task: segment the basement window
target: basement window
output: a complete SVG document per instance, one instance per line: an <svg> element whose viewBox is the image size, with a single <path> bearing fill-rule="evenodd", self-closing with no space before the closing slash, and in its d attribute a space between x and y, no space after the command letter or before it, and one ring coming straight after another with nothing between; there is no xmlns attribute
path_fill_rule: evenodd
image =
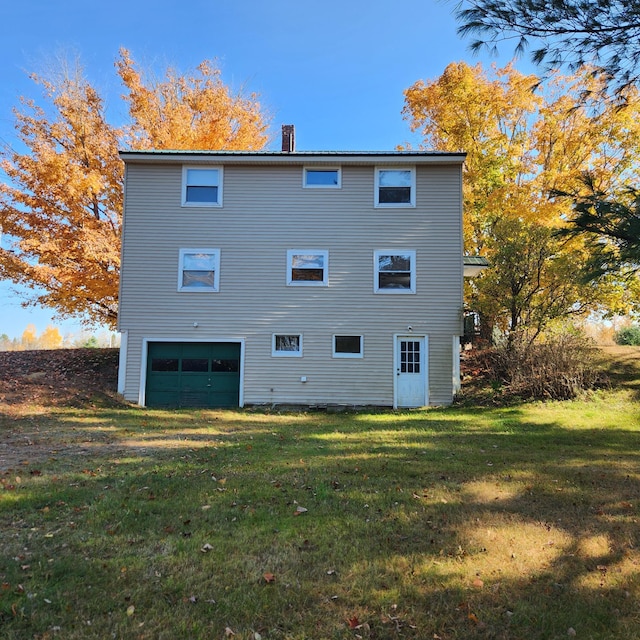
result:
<svg viewBox="0 0 640 640"><path fill-rule="evenodd" d="M363 358L363 336L359 335L333 335L333 358Z"/></svg>
<svg viewBox="0 0 640 640"><path fill-rule="evenodd" d="M272 339L272 356L277 357L302 357L302 334L273 334Z"/></svg>

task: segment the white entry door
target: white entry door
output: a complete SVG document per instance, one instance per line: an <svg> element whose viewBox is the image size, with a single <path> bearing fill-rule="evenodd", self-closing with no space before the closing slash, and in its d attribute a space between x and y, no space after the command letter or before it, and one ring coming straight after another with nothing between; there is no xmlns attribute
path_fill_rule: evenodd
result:
<svg viewBox="0 0 640 640"><path fill-rule="evenodd" d="M426 405L428 401L427 396L427 337L409 336L397 336L396 341L396 407L420 407Z"/></svg>

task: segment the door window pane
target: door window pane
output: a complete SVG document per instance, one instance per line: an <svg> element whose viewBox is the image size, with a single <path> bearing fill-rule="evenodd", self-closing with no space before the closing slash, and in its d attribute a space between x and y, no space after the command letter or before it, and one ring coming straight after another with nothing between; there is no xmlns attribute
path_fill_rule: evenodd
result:
<svg viewBox="0 0 640 640"><path fill-rule="evenodd" d="M152 358L151 369L154 372L178 372L178 362L179 362L177 358Z"/></svg>
<svg viewBox="0 0 640 640"><path fill-rule="evenodd" d="M224 373L239 372L239 361L236 359L213 359L212 362L212 372Z"/></svg>
<svg viewBox="0 0 640 640"><path fill-rule="evenodd" d="M209 368L209 362L208 358L186 358L182 360L182 372L208 372Z"/></svg>
<svg viewBox="0 0 640 640"><path fill-rule="evenodd" d="M409 341L401 340L400 363L400 369L401 373L414 373L419 374L421 364L420 345L420 341Z"/></svg>

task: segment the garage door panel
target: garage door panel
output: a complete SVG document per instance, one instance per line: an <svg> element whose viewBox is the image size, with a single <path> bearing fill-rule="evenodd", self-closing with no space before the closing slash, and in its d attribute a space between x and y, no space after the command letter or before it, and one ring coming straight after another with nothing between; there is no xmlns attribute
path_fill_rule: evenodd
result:
<svg viewBox="0 0 640 640"><path fill-rule="evenodd" d="M176 343L149 343L146 394L146 406L205 407L231 407L239 405L240 369L240 343Z"/></svg>

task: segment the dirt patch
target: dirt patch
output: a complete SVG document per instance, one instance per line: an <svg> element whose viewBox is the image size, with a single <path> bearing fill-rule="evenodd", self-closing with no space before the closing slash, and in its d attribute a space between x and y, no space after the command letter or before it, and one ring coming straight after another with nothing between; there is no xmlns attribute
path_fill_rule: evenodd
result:
<svg viewBox="0 0 640 640"><path fill-rule="evenodd" d="M49 414L57 407L92 408L123 405L117 394L118 349L77 349L43 350L0 352L0 472L21 467L26 470L50 457L88 455L99 445L109 445L109 436L98 433L89 435L74 430L66 434L63 443L56 422Z"/></svg>
<svg viewBox="0 0 640 640"><path fill-rule="evenodd" d="M15 408L21 405L74 406L78 407L97 403L101 405L117 403L118 349L82 349L43 350L0 352L0 405Z"/></svg>

